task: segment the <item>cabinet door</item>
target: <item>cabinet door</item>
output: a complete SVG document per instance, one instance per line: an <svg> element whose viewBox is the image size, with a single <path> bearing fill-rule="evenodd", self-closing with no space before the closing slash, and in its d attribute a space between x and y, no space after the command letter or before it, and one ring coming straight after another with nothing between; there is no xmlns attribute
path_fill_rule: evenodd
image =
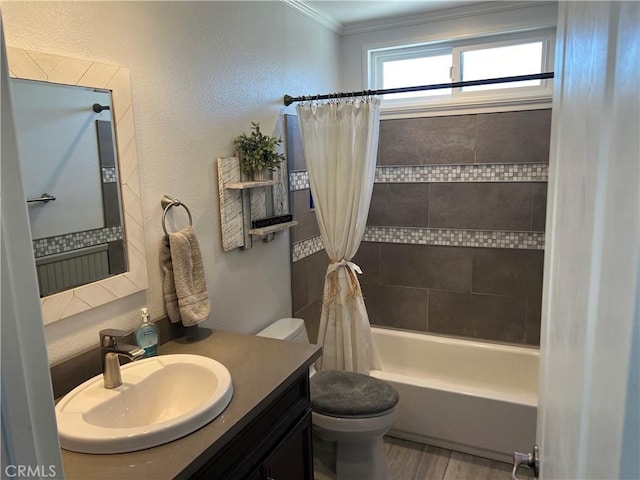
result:
<svg viewBox="0 0 640 480"><path fill-rule="evenodd" d="M289 433L274 449L262 465L262 478L265 480L313 480L313 459L311 429L311 414L307 413L296 425Z"/></svg>

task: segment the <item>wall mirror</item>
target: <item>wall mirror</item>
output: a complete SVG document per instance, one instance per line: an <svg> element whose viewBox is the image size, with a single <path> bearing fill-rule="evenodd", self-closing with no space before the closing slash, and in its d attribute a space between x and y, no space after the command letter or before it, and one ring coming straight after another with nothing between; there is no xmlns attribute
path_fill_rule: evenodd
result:
<svg viewBox="0 0 640 480"><path fill-rule="evenodd" d="M29 213L44 323L47 324L146 289L148 281L141 209L132 103L128 70L121 67L11 47L6 47L11 78L18 146Z"/></svg>

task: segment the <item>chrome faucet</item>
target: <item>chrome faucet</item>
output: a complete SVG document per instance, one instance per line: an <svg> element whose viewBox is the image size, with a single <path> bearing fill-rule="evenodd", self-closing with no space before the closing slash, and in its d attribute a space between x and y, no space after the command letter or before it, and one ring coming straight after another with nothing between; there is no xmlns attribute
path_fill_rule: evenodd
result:
<svg viewBox="0 0 640 480"><path fill-rule="evenodd" d="M119 356L123 356L128 358L133 361L143 357L145 352L143 348L133 345L118 342L119 339L131 333L115 329L106 329L99 332L103 373L104 387L108 389L116 388L122 384L122 381L120 369Z"/></svg>

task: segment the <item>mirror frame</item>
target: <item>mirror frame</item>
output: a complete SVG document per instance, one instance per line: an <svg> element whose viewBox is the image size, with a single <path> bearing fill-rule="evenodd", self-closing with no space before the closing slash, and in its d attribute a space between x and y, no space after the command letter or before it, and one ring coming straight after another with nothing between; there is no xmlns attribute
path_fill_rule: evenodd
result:
<svg viewBox="0 0 640 480"><path fill-rule="evenodd" d="M148 288L148 279L138 172L136 143L129 70L123 67L7 46L7 57L10 77L54 83L111 90L112 107L115 132L127 259L127 272L41 298L42 317L45 325L125 297Z"/></svg>

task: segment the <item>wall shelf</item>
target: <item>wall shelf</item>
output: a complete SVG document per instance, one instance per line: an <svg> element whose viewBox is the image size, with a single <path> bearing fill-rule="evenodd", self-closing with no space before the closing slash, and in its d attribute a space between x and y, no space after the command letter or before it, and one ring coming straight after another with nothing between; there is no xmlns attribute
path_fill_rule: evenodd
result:
<svg viewBox="0 0 640 480"><path fill-rule="evenodd" d="M287 214L289 210L288 199L288 182L286 161L278 171L269 173L275 177L271 180L253 181L246 181L240 169L240 162L238 157L218 158L218 185L219 189L222 244L224 252L238 248L247 249L252 248L253 237L261 237L264 242L274 240L275 234L297 225L296 221L287 222L260 228L251 229L252 221Z"/></svg>
<svg viewBox="0 0 640 480"><path fill-rule="evenodd" d="M282 230L290 228L297 225L299 223L296 221L291 221L289 222L282 223L261 228L257 228L249 230L249 234L257 236L265 236L272 233L275 233Z"/></svg>
<svg viewBox="0 0 640 480"><path fill-rule="evenodd" d="M279 181L277 180L268 180L264 181L254 181L234 182L226 183L224 186L225 188L235 190L241 190L255 188L278 185Z"/></svg>

